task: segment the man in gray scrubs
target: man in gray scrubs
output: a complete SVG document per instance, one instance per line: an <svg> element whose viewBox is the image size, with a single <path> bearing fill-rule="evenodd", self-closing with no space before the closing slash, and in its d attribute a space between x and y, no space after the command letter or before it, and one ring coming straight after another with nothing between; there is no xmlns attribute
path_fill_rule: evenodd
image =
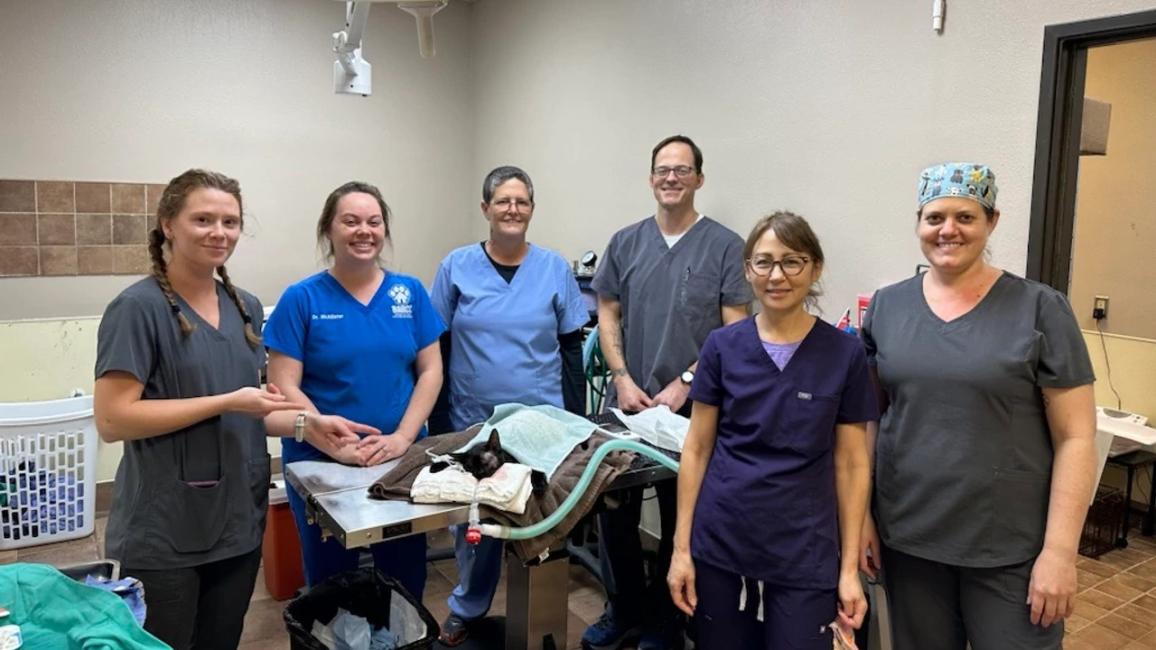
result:
<svg viewBox="0 0 1156 650"><path fill-rule="evenodd" d="M696 211L693 197L704 182L701 151L688 137L677 135L664 139L653 149L649 182L657 202L656 214L617 232L610 241L592 286L598 295L600 343L613 377L608 403L630 412L665 404L673 411L689 416L688 394L701 345L712 330L747 316L752 294L743 274L743 241L735 232ZM602 571L610 601L603 616L586 630L581 643L588 650L616 649L625 639L641 634L639 650L670 648L678 631L670 623L676 614L664 581L671 557L676 508L674 481L656 484L661 517L660 564L648 588L645 581L638 526L641 514L641 488L621 494L621 505L600 515Z"/></svg>

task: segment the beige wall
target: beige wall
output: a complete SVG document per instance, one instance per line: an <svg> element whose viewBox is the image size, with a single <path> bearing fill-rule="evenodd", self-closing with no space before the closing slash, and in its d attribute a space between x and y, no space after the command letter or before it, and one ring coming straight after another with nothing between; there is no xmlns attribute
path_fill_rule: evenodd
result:
<svg viewBox="0 0 1156 650"><path fill-rule="evenodd" d="M573 258L587 248L601 252L613 231L652 212L654 201L645 183L651 146L664 136L679 131L694 137L704 149L706 182L698 206L745 236L758 215L787 206L812 219L827 254L825 314L833 319L861 293L911 275L921 257L913 235L915 179L922 166L947 159L973 159L989 163L998 175L1003 218L992 242L994 263L1021 274L1025 265L1044 26L1154 8L1153 0L1026 0L1018 2L951 2L943 35L931 31L930 3L902 0L801 2L797 1L729 0L724 10L709 0L588 0L580 1L509 0L480 2L475 8L474 68L479 88L477 146L478 168L506 159L522 163L535 178L538 204L532 238Z"/></svg>
<svg viewBox="0 0 1156 650"><path fill-rule="evenodd" d="M1097 380L1095 386L1096 403L1103 406L1115 408L1117 403L1108 382L1108 370L1103 352L1106 347L1111 367L1112 382L1120 396L1123 409L1141 414L1150 418L1149 426L1156 426L1156 382L1152 381L1156 363L1156 341L1107 333L1102 340L1096 330L1084 330L1084 337L1093 365Z"/></svg>
<svg viewBox="0 0 1156 650"><path fill-rule="evenodd" d="M1152 0L1034 0L996 4L951 3L944 35L932 33L928 7L904 0L808 2L731 0L724 11L708 0L484 0L474 5L455 2L437 16L438 57L418 59L412 18L389 6L373 7L365 55L375 66L375 96L365 99L331 94L329 34L341 25L342 4L325 0L38 2L0 1L0 177L157 181L195 164L218 168L242 180L252 229L230 264L235 280L271 305L285 285L317 268L311 231L323 197L333 186L354 176L379 183L395 211L396 266L429 281L443 253L485 232L476 207L482 173L500 163L522 164L535 179L538 207L530 238L572 258L588 248L601 252L612 231L651 212L654 201L645 184L650 146L670 132L686 132L703 144L707 179L699 207L743 234L760 213L787 206L812 218L828 253L826 313L833 318L862 291L908 276L921 259L912 233L914 177L923 165L950 158L988 161L999 175L1003 219L992 246L996 263L1018 273L1024 269L1043 26L1156 7ZM57 322L6 324L0 339L0 400L48 399L91 386L95 320L65 318ZM131 278L0 279L0 319L95 315ZM1136 396L1146 394L1144 353L1128 350L1122 367L1135 360ZM102 470L116 464L111 448L101 455Z"/></svg>
<svg viewBox="0 0 1156 650"><path fill-rule="evenodd" d="M66 0L10 1L0 1L0 178L162 182L193 165L217 169L238 178L243 186L248 232L229 265L234 281L272 305L287 285L319 268L312 232L326 193L353 177L379 184L394 211L395 267L431 281L438 259L465 239L473 210L471 80L469 62L471 6L456 1L436 16L437 58L420 59L413 18L390 5L373 6L365 35L365 56L374 66L374 96L367 98L332 94L330 35L344 24L344 4L327 0L70 2ZM98 313L133 277L0 278L0 319L56 318L44 321L0 322L0 401L56 399L76 388L91 392ZM120 445L100 445L98 480L111 479L120 456Z"/></svg>
<svg viewBox="0 0 1156 650"><path fill-rule="evenodd" d="M395 266L429 281L442 255L458 243L472 213L472 94L469 61L471 5L455 1L436 16L437 57L420 59L413 18L391 5L374 5L365 34L365 56L374 66L374 95L368 98L333 94L331 34L344 24L344 3L327 0L150 0L79 2L69 0L5 1L0 3L0 178L163 182L190 166L205 166L234 176L242 183L250 236L243 239L229 265L235 282L272 305L286 285L319 268L312 232L326 193L353 177L379 184L394 211ZM133 277L15 278L0 280L0 319L96 315Z"/></svg>
<svg viewBox="0 0 1156 650"><path fill-rule="evenodd" d="M1083 156L1080 160L1070 296L1082 328L1096 329L1091 314L1094 295L1107 295L1110 299L1108 317L1100 324L1105 331L1156 340L1156 266L1150 263L1156 249L1156 215L1150 190L1156 169L1156 38L1090 49L1085 95L1112 104L1107 156Z"/></svg>

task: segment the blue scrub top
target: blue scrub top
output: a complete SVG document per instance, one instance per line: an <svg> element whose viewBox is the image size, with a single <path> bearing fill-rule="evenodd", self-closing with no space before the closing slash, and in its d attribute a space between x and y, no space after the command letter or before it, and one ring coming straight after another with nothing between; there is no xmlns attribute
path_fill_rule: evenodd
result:
<svg viewBox="0 0 1156 650"><path fill-rule="evenodd" d="M762 346L754 316L712 332L704 344L689 399L719 407L718 435L695 509L691 541L691 556L725 570L769 583L801 588L830 589L837 585L840 550L834 468L835 424L876 420L877 408L861 341L818 319L786 367L780 371Z"/></svg>
<svg viewBox="0 0 1156 650"><path fill-rule="evenodd" d="M458 431L489 418L495 405L511 402L562 407L560 335L578 330L589 318L576 281L566 261L558 253L532 245L511 281L507 283L498 273L482 247L476 243L453 250L441 263L430 294L434 306L451 329L451 350L449 364L450 412L452 426Z"/></svg>
<svg viewBox="0 0 1156 650"><path fill-rule="evenodd" d="M393 434L404 414L415 386L415 362L418 351L437 341L445 327L418 279L389 271L368 306L360 303L325 270L287 288L263 329L266 347L303 362L301 388L321 413L338 415L379 429L386 434ZM283 462L323 459L327 456L307 442L299 443L292 438L282 438ZM427 434L423 426L418 439Z"/></svg>

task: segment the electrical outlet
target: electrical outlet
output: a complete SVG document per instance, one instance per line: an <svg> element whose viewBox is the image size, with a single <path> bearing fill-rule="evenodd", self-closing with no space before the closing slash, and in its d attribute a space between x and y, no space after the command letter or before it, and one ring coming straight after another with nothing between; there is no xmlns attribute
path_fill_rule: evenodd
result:
<svg viewBox="0 0 1156 650"><path fill-rule="evenodd" d="M1108 312L1109 298L1106 296L1098 295L1094 297L1094 303L1092 315L1094 320L1098 321L1107 318Z"/></svg>

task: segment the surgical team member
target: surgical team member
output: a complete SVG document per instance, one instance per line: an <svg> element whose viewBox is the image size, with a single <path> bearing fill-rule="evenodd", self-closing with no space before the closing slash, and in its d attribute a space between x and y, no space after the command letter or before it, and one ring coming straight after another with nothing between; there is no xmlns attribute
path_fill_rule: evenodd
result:
<svg viewBox="0 0 1156 650"><path fill-rule="evenodd" d="M451 338L448 374L451 424L459 431L488 418L497 404L514 402L531 405L548 404L584 415L581 327L590 319L574 276L564 258L554 252L528 243L526 236L535 207L532 181L525 171L505 165L490 172L483 181L481 210L489 225L489 239L453 250L440 264L431 293L433 304L448 325ZM459 581L448 599L450 613L442 627L440 642L450 647L460 645L468 637L468 624L488 612L500 578L503 542L485 537L477 547L465 543L465 526L455 526L454 532Z"/></svg>
<svg viewBox="0 0 1156 650"><path fill-rule="evenodd" d="M289 464L305 460L332 460L351 465L373 466L401 456L413 442L426 435L425 422L441 388L442 370L438 338L445 328L418 279L384 269L380 257L389 236L390 211L377 188L368 183L350 182L335 189L326 200L317 227L317 240L333 263L329 268L289 287L281 297L264 331L270 353L269 376L293 400L307 404L291 424L283 419L270 427L277 433L295 432L283 440L283 462ZM322 541L318 525L307 522L303 498L290 485L287 494L301 541L307 584L314 585L335 574L357 568L359 551L344 549L334 537ZM413 535L370 546L376 569L396 578L420 600L426 580L425 535ZM359 442L349 441L353 432L362 436Z"/></svg>
<svg viewBox="0 0 1156 650"><path fill-rule="evenodd" d="M653 148L648 181L657 202L656 214L614 233L592 284L599 298L600 345L613 377L608 403L630 412L664 404L673 411L689 415L688 395L702 344L715 328L745 318L752 295L743 273L743 240L736 233L697 211L693 198L704 182L702 152L690 138L678 134L664 139ZM639 533L642 488L626 491L619 507L599 515L602 569L610 599L603 616L585 631L581 644L588 650L610 650L641 631L640 650L670 648L680 632L671 620L677 615L663 579L668 570L675 517L675 485L668 481L656 485L661 517L658 577L646 588Z"/></svg>
<svg viewBox="0 0 1156 650"><path fill-rule="evenodd" d="M948 162L923 170L919 181L916 232L930 269L924 274L879 290L872 300L862 327L869 362L877 375L884 407L875 448L875 520L865 520L863 569L874 573L882 542L882 558L896 648L943 649L1061 648L1064 618L1071 614L1076 587L1076 553L1094 482L1094 377L1086 346L1066 298L1052 288L1005 272L985 261L985 248L1000 218L994 174L986 165Z"/></svg>
<svg viewBox="0 0 1156 650"><path fill-rule="evenodd" d="M263 309L256 297L233 286L224 265L234 250L243 226L241 191L237 181L215 172L193 169L170 180L159 201L155 227L148 233L152 275L129 286L106 308L98 332L93 415L103 441L124 441L107 528L105 554L121 563L123 573L141 579L149 596L145 629L177 650L237 648L260 562L270 473L262 416L281 409L298 409L272 385L262 391L259 378L265 361L259 333Z"/></svg>
<svg viewBox="0 0 1156 650"><path fill-rule="evenodd" d="M694 405L678 479L678 521L668 582L675 605L696 618L699 644L704 648L831 649L836 607L845 623L858 628L867 610L858 572L859 539L870 487L866 424L878 416L862 343L810 314L825 259L818 239L803 217L779 211L757 222L745 244L746 276L763 308L757 315L711 332L703 347L690 395Z"/></svg>

